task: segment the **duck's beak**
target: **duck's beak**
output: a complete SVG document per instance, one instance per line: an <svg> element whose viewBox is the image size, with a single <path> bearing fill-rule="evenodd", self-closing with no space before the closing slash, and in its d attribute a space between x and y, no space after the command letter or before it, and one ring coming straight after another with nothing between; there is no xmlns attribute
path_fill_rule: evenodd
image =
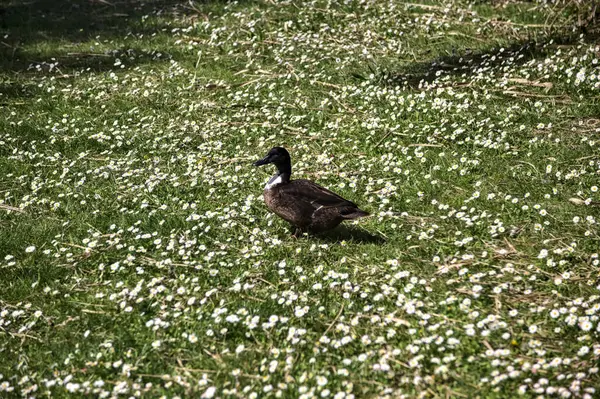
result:
<svg viewBox="0 0 600 399"><path fill-rule="evenodd" d="M254 166L259 166L271 163L270 159L269 161L269 156L266 156L266 157L253 163Z"/></svg>

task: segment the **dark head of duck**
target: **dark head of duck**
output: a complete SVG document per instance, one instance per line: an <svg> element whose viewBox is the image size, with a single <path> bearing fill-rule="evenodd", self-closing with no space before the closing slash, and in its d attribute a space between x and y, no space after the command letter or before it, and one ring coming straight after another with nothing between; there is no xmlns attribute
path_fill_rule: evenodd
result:
<svg viewBox="0 0 600 399"><path fill-rule="evenodd" d="M285 148L281 147L273 147L264 158L258 161L254 162L254 166L259 166L273 163L277 167L278 173L274 176L280 176L286 180L289 180L291 173L291 160L290 156L288 152Z"/></svg>

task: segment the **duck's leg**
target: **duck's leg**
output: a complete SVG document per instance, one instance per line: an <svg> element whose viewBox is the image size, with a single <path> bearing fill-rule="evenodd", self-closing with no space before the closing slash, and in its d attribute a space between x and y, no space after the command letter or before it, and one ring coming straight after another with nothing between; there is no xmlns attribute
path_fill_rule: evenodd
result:
<svg viewBox="0 0 600 399"><path fill-rule="evenodd" d="M297 238L301 237L304 233L305 232L302 228L295 226L292 225L291 228L293 232L292 235L293 238Z"/></svg>

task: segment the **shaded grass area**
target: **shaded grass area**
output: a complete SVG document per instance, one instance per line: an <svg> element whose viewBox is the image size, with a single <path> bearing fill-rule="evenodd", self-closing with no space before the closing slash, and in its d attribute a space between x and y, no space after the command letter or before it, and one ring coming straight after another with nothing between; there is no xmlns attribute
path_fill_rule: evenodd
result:
<svg viewBox="0 0 600 399"><path fill-rule="evenodd" d="M60 67L68 70L89 68L94 71L108 70L114 67L110 55L104 52L101 42L114 44L115 39L119 41L134 33L139 37L166 30L169 26L166 21L159 22L158 16L162 15L174 17L184 10L177 1L119 1L113 2L32 0L34 1L3 1L0 5L2 12L2 21L0 31L5 36L0 54L2 61L0 68L7 71L19 71L41 63L51 64L57 62ZM110 45L113 54L116 49ZM87 50L79 51L86 46ZM100 42L95 41L100 38Z"/></svg>

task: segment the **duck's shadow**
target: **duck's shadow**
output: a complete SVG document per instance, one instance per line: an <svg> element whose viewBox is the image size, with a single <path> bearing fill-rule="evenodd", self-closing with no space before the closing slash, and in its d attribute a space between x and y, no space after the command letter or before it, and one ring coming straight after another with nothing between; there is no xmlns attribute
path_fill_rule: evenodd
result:
<svg viewBox="0 0 600 399"><path fill-rule="evenodd" d="M311 235L320 240L328 242L332 242L351 241L356 243L369 244L382 244L386 242L385 238L379 235L375 235L363 229L351 226L342 225L330 231L314 234Z"/></svg>

